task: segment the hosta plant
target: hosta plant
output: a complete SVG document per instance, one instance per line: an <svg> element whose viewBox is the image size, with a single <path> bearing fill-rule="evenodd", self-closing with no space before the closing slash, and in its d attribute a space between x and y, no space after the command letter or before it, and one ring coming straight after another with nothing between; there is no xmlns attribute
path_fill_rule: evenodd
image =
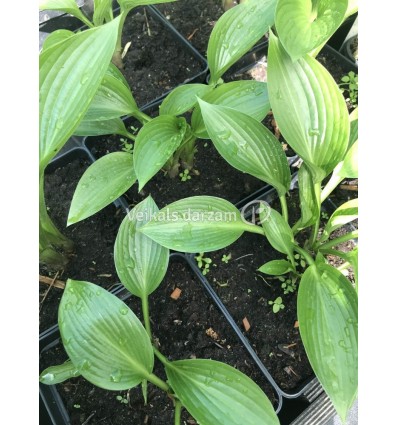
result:
<svg viewBox="0 0 398 425"><path fill-rule="evenodd" d="M358 238L358 231L352 231L333 239L333 232L358 217L358 200L348 201L332 213L324 228L320 231L321 204L343 179L357 177L358 122L356 109L350 116L338 86L326 69L312 56L344 19L348 1L317 2L311 10L309 2L279 0L276 9L276 29L278 36L271 32L268 59L268 91L271 108L281 133L292 148L303 159L298 175L301 216L296 222L289 221L289 209L288 194L291 178L286 156L276 138L258 121L246 113L199 99L199 112L207 133L220 153L231 165L264 181L273 186L280 200L280 212L263 204L259 209L260 225L246 222L234 205L220 198L197 196L174 202L160 211L139 231L167 248L190 253L206 252L222 249L235 241L246 231L265 237L273 248L286 257L258 266L262 272L277 276L290 274L299 279L297 308L300 333L307 354L314 371L333 403L343 421L357 396L358 314L357 248L348 253L338 250L339 243ZM339 256L354 268L355 286L338 270L328 263L327 255ZM308 5L295 15L284 14L293 5ZM305 271L298 270L295 259L296 252L305 260ZM301 15L315 18L312 25L300 26L304 21ZM324 35L325 28L329 28L328 34Z"/></svg>
<svg viewBox="0 0 398 425"><path fill-rule="evenodd" d="M127 14L132 8L142 5L160 3L166 0L120 0L121 12L118 17L113 17L111 0L95 0L93 23L81 12L74 0L42 0L39 8L65 11L80 19L88 26L87 30L77 33L62 29L54 32L45 41L39 60L39 175L40 186L39 245L40 261L60 267L66 263L66 257L59 251L70 251L73 246L72 242L62 235L48 216L44 193L44 171L49 163L72 135L106 134L117 132L126 136L130 136L119 117L130 114L146 121L141 115L124 78L111 61L119 51L122 27ZM130 181L135 180L132 173L129 177Z"/></svg>
<svg viewBox="0 0 398 425"><path fill-rule="evenodd" d="M143 397L146 401L148 382L167 393L174 403L175 413L174 425L181 425L181 409L185 408L202 425L222 424L227 425L257 424L278 425L279 421L271 403L261 389L247 376L230 366L220 362L206 359L187 359L171 361L160 352L152 340L148 297L160 284L166 272L169 258L169 251L138 231L158 209L152 199L148 197L131 211L122 222L116 240L114 253L117 272L122 283L134 295L141 298L144 326L130 308L115 296L98 286L88 282L68 280L61 302L58 319L62 341L69 358L65 363L47 368L40 375L40 382L52 385L81 375L91 383L104 389L117 391L126 390L141 384L143 389ZM155 357L163 364L168 381L163 380L153 373Z"/></svg>

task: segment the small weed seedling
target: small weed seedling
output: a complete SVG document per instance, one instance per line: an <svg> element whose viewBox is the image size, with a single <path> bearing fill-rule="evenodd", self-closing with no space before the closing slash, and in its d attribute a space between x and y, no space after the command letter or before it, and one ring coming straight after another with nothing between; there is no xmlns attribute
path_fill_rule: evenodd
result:
<svg viewBox="0 0 398 425"><path fill-rule="evenodd" d="M329 218L329 214L327 212L323 211L321 211L321 218L325 220L328 220Z"/></svg>
<svg viewBox="0 0 398 425"><path fill-rule="evenodd" d="M198 267L202 270L202 274L205 275L209 272L210 266L210 265L212 262L213 261L209 258L204 257L204 253L201 253L197 256L195 256L195 260L197 261Z"/></svg>
<svg viewBox="0 0 398 425"><path fill-rule="evenodd" d="M284 305L281 297L277 297L275 301L268 301L268 304L273 306L273 311L275 314L279 312L279 311L284 309L285 307Z"/></svg>
<svg viewBox="0 0 398 425"><path fill-rule="evenodd" d="M128 140L124 138L120 138L121 145L121 149L124 153L125 152L132 154L133 152L133 144L128 141Z"/></svg>
<svg viewBox="0 0 398 425"><path fill-rule="evenodd" d="M229 260L231 260L232 256L230 253L227 256L225 253L222 257L221 261L225 263L226 264L228 264Z"/></svg>
<svg viewBox="0 0 398 425"><path fill-rule="evenodd" d="M296 291L297 287L296 283L297 279L296 277L289 278L287 279L284 277L280 276L279 279L282 282L281 287L284 291L285 296L286 295L290 293L292 293Z"/></svg>
<svg viewBox="0 0 398 425"><path fill-rule="evenodd" d="M118 395L117 397L116 395L116 399L122 404L128 404L128 402L127 398L126 398L122 396Z"/></svg>
<svg viewBox="0 0 398 425"><path fill-rule="evenodd" d="M342 82L338 85L340 86L343 93L347 90L349 94L349 98L353 106L355 107L357 106L358 98L358 75L352 71L351 71L346 75L344 75L341 79Z"/></svg>
<svg viewBox="0 0 398 425"><path fill-rule="evenodd" d="M189 171L190 170L186 169L181 173L179 174L180 180L184 182L191 179L191 176L189 175Z"/></svg>

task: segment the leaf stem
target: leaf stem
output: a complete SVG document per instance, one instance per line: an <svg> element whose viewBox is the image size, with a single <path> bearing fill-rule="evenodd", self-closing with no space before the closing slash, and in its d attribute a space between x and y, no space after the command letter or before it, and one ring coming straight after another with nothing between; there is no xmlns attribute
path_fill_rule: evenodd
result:
<svg viewBox="0 0 398 425"><path fill-rule="evenodd" d="M180 425L181 423L181 415L182 405L180 401L181 400L176 399L175 402L175 412L174 421L174 425Z"/></svg>
<svg viewBox="0 0 398 425"><path fill-rule="evenodd" d="M299 253L302 257L304 257L308 264L310 265L314 265L315 263L313 259L309 253L304 249L296 245L295 244L294 249L295 251Z"/></svg>
<svg viewBox="0 0 398 425"><path fill-rule="evenodd" d="M167 365L170 364L170 361L161 353L160 352L155 346L152 346L155 356L160 360L163 365Z"/></svg>
<svg viewBox="0 0 398 425"><path fill-rule="evenodd" d="M155 385L164 391L168 393L169 393L171 389L167 383L155 375L156 374L150 373L146 378L147 380Z"/></svg>
<svg viewBox="0 0 398 425"><path fill-rule="evenodd" d="M288 210L286 198L286 195L279 196L281 205L282 210L282 214L286 222L289 224L288 221L289 216L288 215Z"/></svg>
<svg viewBox="0 0 398 425"><path fill-rule="evenodd" d="M321 193L321 203L323 203L328 197L331 193L340 183L343 179L337 173L333 173L331 177L323 189Z"/></svg>
<svg viewBox="0 0 398 425"><path fill-rule="evenodd" d="M358 230L354 230L356 231L350 232L348 233L323 244L319 247L319 250L322 251L327 250L339 244L350 240L355 239L358 237Z"/></svg>
<svg viewBox="0 0 398 425"><path fill-rule="evenodd" d="M136 139L136 136L135 136L129 132L127 130L124 135L133 141L137 140Z"/></svg>
<svg viewBox="0 0 398 425"><path fill-rule="evenodd" d="M142 304L142 309L144 320L144 322L145 328L150 339L151 341L152 339L151 327L150 322L149 309L148 296L146 295L141 298Z"/></svg>
<svg viewBox="0 0 398 425"><path fill-rule="evenodd" d="M131 114L131 116L135 117L137 119L143 124L152 120L152 118L146 114L139 110L135 111L134 110Z"/></svg>
<svg viewBox="0 0 398 425"><path fill-rule="evenodd" d="M312 232L310 238L310 247L314 246L317 240L319 230L320 222L320 212L315 223L312 228ZM314 184L314 190L316 198L319 201L321 197L321 184L322 183L318 182ZM318 205L320 205L320 202L318 202Z"/></svg>

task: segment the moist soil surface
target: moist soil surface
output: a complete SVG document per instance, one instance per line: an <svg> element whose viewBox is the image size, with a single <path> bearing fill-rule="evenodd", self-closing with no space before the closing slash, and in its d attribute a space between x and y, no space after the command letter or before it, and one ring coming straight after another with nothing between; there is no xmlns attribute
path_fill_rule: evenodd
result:
<svg viewBox="0 0 398 425"><path fill-rule="evenodd" d="M122 47L131 42L130 46L123 60L124 64L123 72L132 90L133 95L139 107L146 105L175 87L192 79L205 69L205 65L197 60L187 46L183 45L181 41L161 22L153 17L148 8L139 8L131 11L126 19L122 36ZM203 73L203 81L205 76Z"/></svg>

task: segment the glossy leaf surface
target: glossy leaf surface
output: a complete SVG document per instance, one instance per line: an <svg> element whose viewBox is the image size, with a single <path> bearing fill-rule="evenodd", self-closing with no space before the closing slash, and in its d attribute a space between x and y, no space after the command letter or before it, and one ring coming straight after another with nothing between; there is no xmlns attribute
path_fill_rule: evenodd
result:
<svg viewBox="0 0 398 425"><path fill-rule="evenodd" d="M194 253L199 252L208 252L223 248L231 244L241 236L244 230L253 231L258 227L244 222L238 209L231 203L223 199L209 196L196 196L177 201L164 208L148 223L139 230L162 246L178 251Z"/></svg>
<svg viewBox="0 0 398 425"><path fill-rule="evenodd" d="M288 143L307 164L311 169L315 183L319 182L334 169L337 164L343 159L347 149L349 138L349 118L346 105L338 86L325 68L313 58L308 55L293 62L286 52L277 38L271 33L268 60L268 87L272 110L280 130Z"/></svg>
<svg viewBox="0 0 398 425"><path fill-rule="evenodd" d="M68 216L68 225L76 223L94 214L115 200L128 190L133 185L136 180L133 163L133 158L131 154L126 152L115 152L106 155L93 163L85 172L79 181L73 197Z"/></svg>
<svg viewBox="0 0 398 425"><path fill-rule="evenodd" d="M83 22L87 20L83 14L80 10L75 0L40 0L39 5L39 10L56 10L71 14L79 19Z"/></svg>
<svg viewBox="0 0 398 425"><path fill-rule="evenodd" d="M322 45L330 38L344 20L347 8L347 0L278 0L275 15L275 24L278 35L284 47L294 61Z"/></svg>
<svg viewBox="0 0 398 425"><path fill-rule="evenodd" d="M83 377L96 386L110 390L126 390L139 384L152 372L154 361L152 346L148 336L142 324L130 309L118 298L101 287L88 282L68 280L61 302L59 310L59 322L61 335L64 347L71 360Z"/></svg>
<svg viewBox="0 0 398 425"><path fill-rule="evenodd" d="M289 167L286 156L280 143L268 129L253 118L241 112L218 105L212 105L203 101L199 100L201 110L208 134L221 156L231 165L237 169L254 176L276 188L280 196L285 194L289 189L291 177Z"/></svg>
<svg viewBox="0 0 398 425"><path fill-rule="evenodd" d="M99 87L109 65L116 43L119 21L119 17L113 21L100 27L79 33L43 51L40 56L40 98L39 102L40 120L40 163L46 165L73 133L80 123Z"/></svg>
<svg viewBox="0 0 398 425"><path fill-rule="evenodd" d="M321 240L322 241L326 240L330 235L334 231L346 224L358 218L358 199L353 199L346 202L336 209L331 216L328 221L325 227Z"/></svg>
<svg viewBox="0 0 398 425"><path fill-rule="evenodd" d="M122 284L134 295L143 298L152 293L159 285L163 279L167 270L169 259L169 250L155 242L144 234L138 231L141 227L149 221L153 215L159 211L155 203L150 196L133 208L124 219L119 229L115 243L114 254L116 270Z"/></svg>
<svg viewBox="0 0 398 425"><path fill-rule="evenodd" d="M134 147L134 166L139 184L139 191L143 188L148 181L156 174L173 154L180 145L184 136L186 128L186 122L184 118L179 118L169 115L163 115L153 119L142 127L137 136Z"/></svg>
<svg viewBox="0 0 398 425"><path fill-rule="evenodd" d="M214 90L202 97L202 100L214 105L219 105L228 107L246 114L260 122L262 121L270 110L270 104L268 94L267 83L255 81L242 80L223 84L215 88ZM197 137L204 139L209 139L203 119L200 108L196 107L192 115L192 130Z"/></svg>
<svg viewBox="0 0 398 425"><path fill-rule="evenodd" d="M201 98L204 95L213 90L210 86L203 84L188 84L186 85L178 86L164 99L159 109L160 115L173 115L175 116L180 115L192 109L197 102L197 97Z"/></svg>
<svg viewBox="0 0 398 425"><path fill-rule="evenodd" d="M267 208L267 211L260 211L260 216L261 224L264 230L265 235L273 248L282 253L286 254L293 260L293 249L295 244L292 230L286 221L279 212L271 208Z"/></svg>
<svg viewBox="0 0 398 425"><path fill-rule="evenodd" d="M43 51L59 43L64 41L68 38L74 35L75 34L71 31L63 29L61 29L55 31L48 35L44 42L42 46L42 51Z"/></svg>
<svg viewBox="0 0 398 425"><path fill-rule="evenodd" d="M211 360L195 359L171 362L166 367L168 380L178 397L196 421L202 425L232 425L253 424L278 425L279 421L271 403L257 384L248 377L236 369L226 364Z"/></svg>
<svg viewBox="0 0 398 425"><path fill-rule="evenodd" d="M207 52L207 57L211 76L210 83L216 83L221 76L239 59L254 46L255 43L267 32L269 27L273 25L276 4L276 0L248 0L225 12L217 22L210 36Z"/></svg>
<svg viewBox="0 0 398 425"><path fill-rule="evenodd" d="M95 26L98 26L103 24L103 23L108 21L112 16L112 0L94 0L94 8L93 21Z"/></svg>
<svg viewBox="0 0 398 425"><path fill-rule="evenodd" d="M273 260L266 263L257 270L265 274L276 276L282 275L287 273L292 270L292 266L290 262L285 260Z"/></svg>
<svg viewBox="0 0 398 425"><path fill-rule="evenodd" d="M95 136L111 134L117 134L121 135L126 136L127 132L125 126L123 122L120 118L114 118L109 120L99 121L87 121L85 120L81 121L78 127L74 132L75 135L80 136Z"/></svg>
<svg viewBox="0 0 398 425"><path fill-rule="evenodd" d="M48 385L53 385L57 384L74 377L81 376L76 366L69 360L64 363L56 366L52 366L45 369L40 375L39 379L41 383Z"/></svg>
<svg viewBox="0 0 398 425"><path fill-rule="evenodd" d="M357 397L358 377L358 301L356 292L351 283L336 269L329 265L317 263L306 270L301 280L298 293L298 318L300 325L300 332L309 361L324 389L331 399L339 415L344 422L348 411Z"/></svg>

